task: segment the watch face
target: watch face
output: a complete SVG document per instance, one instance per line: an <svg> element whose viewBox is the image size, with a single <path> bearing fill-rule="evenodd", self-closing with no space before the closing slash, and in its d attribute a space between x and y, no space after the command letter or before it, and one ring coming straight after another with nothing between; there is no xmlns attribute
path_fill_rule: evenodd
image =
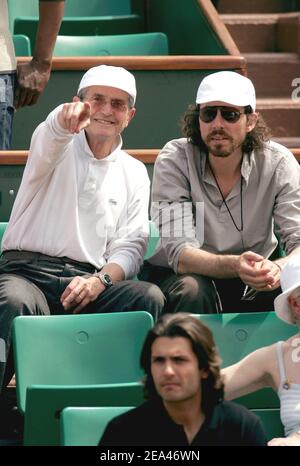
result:
<svg viewBox="0 0 300 466"><path fill-rule="evenodd" d="M112 279L111 278L108 274L104 273L102 276L102 280L104 284L108 287L113 285Z"/></svg>

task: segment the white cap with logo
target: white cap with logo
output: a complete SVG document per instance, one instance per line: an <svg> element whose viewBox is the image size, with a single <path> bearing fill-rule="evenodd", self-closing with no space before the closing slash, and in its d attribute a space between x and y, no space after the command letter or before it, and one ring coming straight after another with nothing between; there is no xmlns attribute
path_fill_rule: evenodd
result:
<svg viewBox="0 0 300 466"><path fill-rule="evenodd" d="M213 102L214 101L220 101L231 105L242 106L251 106L253 111L255 111L256 105L256 96L254 87L252 81L246 77L231 71L222 71L220 72L212 73L204 78L201 82L198 89L196 99L197 104Z"/></svg>
<svg viewBox="0 0 300 466"><path fill-rule="evenodd" d="M135 102L137 93L135 79L133 75L125 69L121 67L110 66L106 65L100 65L95 67L90 68L83 76L80 82L77 93L84 88L91 86L107 86L116 88L124 91L129 94L132 98L134 104Z"/></svg>

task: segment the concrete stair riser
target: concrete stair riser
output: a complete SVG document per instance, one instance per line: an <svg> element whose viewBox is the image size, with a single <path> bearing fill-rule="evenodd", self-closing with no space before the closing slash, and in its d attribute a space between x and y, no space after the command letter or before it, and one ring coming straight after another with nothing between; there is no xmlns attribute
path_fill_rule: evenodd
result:
<svg viewBox="0 0 300 466"><path fill-rule="evenodd" d="M296 10L298 0L234 0L218 0L218 8L219 13L275 13L279 12L292 11Z"/></svg>
<svg viewBox="0 0 300 466"><path fill-rule="evenodd" d="M300 12L296 13L278 14L269 14L253 15L255 14L241 15L221 15L222 20L242 53L251 53L255 52L259 53L274 52L300 53Z"/></svg>
<svg viewBox="0 0 300 466"><path fill-rule="evenodd" d="M218 0L218 10L221 17L237 45L242 55L246 58L248 75L255 85L258 102L257 109L264 117L271 130L272 138L282 143L288 147L300 147L300 10L300 0ZM298 98L293 100L292 96Z"/></svg>
<svg viewBox="0 0 300 466"><path fill-rule="evenodd" d="M293 81L298 78L300 78L300 61L297 54L244 54L247 61L248 77L252 79L256 88L257 95L261 98L282 98L291 98L294 90Z"/></svg>
<svg viewBox="0 0 300 466"><path fill-rule="evenodd" d="M241 52L242 53L262 52L263 53L276 51L276 43L277 29L278 15L263 15L259 17L256 15L221 15L221 18Z"/></svg>
<svg viewBox="0 0 300 466"><path fill-rule="evenodd" d="M300 147L300 98L298 103L290 100L286 101L277 99L264 100L258 99L257 104L257 110L261 113L270 129L273 137L280 138L294 138L293 145L295 147ZM299 142L299 145L295 146L296 138Z"/></svg>
<svg viewBox="0 0 300 466"><path fill-rule="evenodd" d="M279 17L278 22L276 30L276 41L278 50L283 52L287 52L298 53L300 56L300 12L296 13L281 15ZM299 7L300 9L300 2Z"/></svg>

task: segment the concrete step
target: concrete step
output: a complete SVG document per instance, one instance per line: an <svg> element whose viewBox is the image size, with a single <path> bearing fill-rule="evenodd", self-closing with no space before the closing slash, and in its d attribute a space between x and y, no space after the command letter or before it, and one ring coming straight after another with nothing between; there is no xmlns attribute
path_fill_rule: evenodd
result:
<svg viewBox="0 0 300 466"><path fill-rule="evenodd" d="M294 11L299 7L298 0L218 0L217 5L217 10L221 13L275 13L289 11Z"/></svg>
<svg viewBox="0 0 300 466"><path fill-rule="evenodd" d="M232 36L233 39L242 53L247 53L262 52L260 53L274 52L300 53L300 12L293 13L275 14L225 14L220 16Z"/></svg>
<svg viewBox="0 0 300 466"><path fill-rule="evenodd" d="M287 52L291 52L300 54L300 11L295 13L287 13L279 16L276 32L276 42L278 51ZM300 1L299 6L300 8Z"/></svg>
<svg viewBox="0 0 300 466"><path fill-rule="evenodd" d="M300 98L297 102L290 99L272 99L257 99L257 110L261 113L270 129L273 138L293 138L292 142L297 143L294 138L299 139L300 105ZM294 145L294 143L292 147L298 147Z"/></svg>
<svg viewBox="0 0 300 466"><path fill-rule="evenodd" d="M273 52L277 51L277 39L276 32L279 15L275 14L263 14L259 15L255 14L221 14L221 18L239 49L241 53L264 52Z"/></svg>
<svg viewBox="0 0 300 466"><path fill-rule="evenodd" d="M256 89L257 96L263 98L273 97L274 98L291 98L296 84L293 85L294 80L298 78L300 79L300 60L298 54L288 53L254 53L252 54L243 54L247 61L248 77L252 79Z"/></svg>

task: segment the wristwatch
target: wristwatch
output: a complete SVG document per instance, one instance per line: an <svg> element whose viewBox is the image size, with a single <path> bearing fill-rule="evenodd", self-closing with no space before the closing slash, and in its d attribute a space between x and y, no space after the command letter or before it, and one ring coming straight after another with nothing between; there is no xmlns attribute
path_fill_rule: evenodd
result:
<svg viewBox="0 0 300 466"><path fill-rule="evenodd" d="M111 277L108 273L102 273L100 272L96 274L96 275L104 286L107 288L113 286L113 281Z"/></svg>

